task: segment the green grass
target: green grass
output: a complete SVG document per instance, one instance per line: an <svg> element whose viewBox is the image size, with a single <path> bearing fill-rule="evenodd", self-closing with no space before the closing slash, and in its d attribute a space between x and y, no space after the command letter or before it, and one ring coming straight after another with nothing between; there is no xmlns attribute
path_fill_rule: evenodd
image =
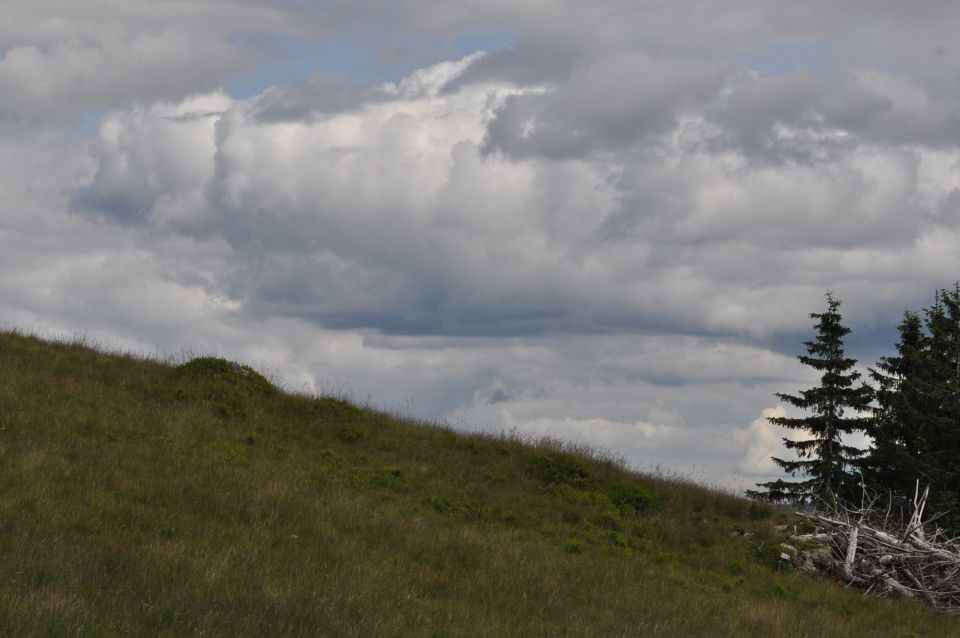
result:
<svg viewBox="0 0 960 638"><path fill-rule="evenodd" d="M871 600L822 578L805 577L779 568L775 526L789 516L680 479L632 474L615 461L548 442L531 444L503 438L466 435L365 409L336 398L312 398L281 393L251 369L208 357L178 366L8 333L0 334L0 636L960 636L960 622L913 601ZM735 527L754 531L749 538L730 536Z"/></svg>

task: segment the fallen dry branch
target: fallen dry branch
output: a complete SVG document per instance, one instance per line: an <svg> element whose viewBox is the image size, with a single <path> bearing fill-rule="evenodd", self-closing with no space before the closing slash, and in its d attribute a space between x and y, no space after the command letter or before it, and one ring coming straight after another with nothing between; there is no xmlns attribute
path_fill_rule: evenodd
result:
<svg viewBox="0 0 960 638"><path fill-rule="evenodd" d="M792 536L798 543L815 544L814 549L796 552L794 560L799 568L810 571L815 569L814 562L846 580L850 584L874 594L898 594L903 596L923 598L936 607L950 613L960 614L960 541L945 536L939 528L930 529L930 522L922 519L929 488L920 495L917 489L912 505L912 514L909 520L898 528L890 525L888 520L879 516L875 507L875 500L864 501L859 508L835 506L824 513L797 513L817 527L816 533Z"/></svg>

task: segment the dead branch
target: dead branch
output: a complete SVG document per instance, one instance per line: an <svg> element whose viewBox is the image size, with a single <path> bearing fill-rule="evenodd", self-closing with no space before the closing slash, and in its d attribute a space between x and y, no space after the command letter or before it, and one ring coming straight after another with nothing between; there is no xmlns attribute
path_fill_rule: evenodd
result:
<svg viewBox="0 0 960 638"><path fill-rule="evenodd" d="M791 536L803 549L791 557L799 569L813 572L817 565L871 594L896 594L907 597L921 597L937 608L960 616L960 540L947 537L939 527L931 526L936 516L925 520L923 516L929 492L929 485L921 494L918 482L913 499L911 517L899 527L875 510L876 500L864 497L859 507L835 504L825 512L797 514L817 526L816 533Z"/></svg>

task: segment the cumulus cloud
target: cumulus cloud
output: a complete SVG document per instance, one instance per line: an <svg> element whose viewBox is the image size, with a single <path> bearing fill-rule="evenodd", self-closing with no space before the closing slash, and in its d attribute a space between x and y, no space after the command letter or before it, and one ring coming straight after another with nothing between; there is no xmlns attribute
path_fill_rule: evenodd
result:
<svg viewBox="0 0 960 638"><path fill-rule="evenodd" d="M175 103L157 103L150 107L112 113L103 118L99 126L99 134L94 146L94 153L99 159L96 173L91 183L85 187L76 199L77 206L92 213L103 215L122 223L141 223L148 219L158 227L173 224L196 224L201 218L206 203L204 189L214 174L215 126L231 102L225 94L216 93L192 97Z"/></svg>
<svg viewBox="0 0 960 638"><path fill-rule="evenodd" d="M638 137L597 130L579 137L598 145L616 138L615 152L561 160L551 151L489 152L504 112L519 100L565 102L559 91L572 91L587 109L589 91L579 91L576 77L561 89L490 80L448 87L486 57L478 55L424 69L399 83L359 88L330 81L274 90L242 102L217 94L110 114L101 124L95 150L99 170L74 201L78 208L151 229L205 239L218 237L233 247L237 260L222 286L253 315L309 318L329 328L369 328L407 334L528 334L616 330L766 336L780 328L796 329L821 293L828 272L833 282L865 276L850 255L873 246L907 255L934 233L943 234L956 171L940 150L852 143L822 162L764 162L745 151L712 151L716 125L708 123L713 96L706 105L683 95L690 78L710 78L712 94L723 77L683 64L679 79L667 68L654 84L650 106L663 115L634 115L630 109L602 107L611 118L631 117ZM645 120L659 122L657 139L642 138ZM783 308L795 308L797 322L784 327ZM919 179L924 172L953 180ZM642 55L640 69L658 62ZM618 57L611 68L628 68Z"/></svg>
<svg viewBox="0 0 960 638"><path fill-rule="evenodd" d="M769 419L786 417L786 411L781 405L774 408L767 408L762 411L761 417L751 422L749 428L737 433L737 437L742 443L746 449L736 468L746 477L758 477L762 479L778 475L778 469L771 457L790 460L793 458L783 445L784 429L770 423ZM801 436L791 436L790 440L805 440L810 437L804 437L801 432Z"/></svg>

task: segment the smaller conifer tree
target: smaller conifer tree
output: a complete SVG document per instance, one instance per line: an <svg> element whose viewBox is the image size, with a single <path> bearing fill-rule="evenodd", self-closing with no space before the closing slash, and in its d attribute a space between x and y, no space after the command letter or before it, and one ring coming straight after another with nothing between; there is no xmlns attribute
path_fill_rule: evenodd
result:
<svg viewBox="0 0 960 638"><path fill-rule="evenodd" d="M960 452L960 281L951 290L943 289L936 291L933 305L923 310L923 314L907 312L898 327L900 335L896 355L881 358L870 375L877 384L876 401L870 433L873 444L864 463L864 473L871 490L889 495L889 507L910 503L917 484L930 487L929 510L936 512L938 523L954 534L960 529L960 472L957 461Z"/></svg>
<svg viewBox="0 0 960 638"><path fill-rule="evenodd" d="M928 464L930 445L931 415L935 414L937 406L931 399L931 361L927 352L929 341L923 329L923 322L918 314L906 311L898 327L900 338L896 346L897 355L881 358L869 373L876 384L874 417L870 433L873 443L866 460L865 472L868 484L875 489L902 497L912 494L915 482L919 478L926 483L930 480Z"/></svg>
<svg viewBox="0 0 960 638"><path fill-rule="evenodd" d="M927 400L925 407L922 433L928 447L920 459L921 474L917 478L930 484L932 495L930 503L932 509L945 515L944 526L953 530L960 529L960 471L957 460L960 449L960 282L951 290L938 290L933 306L925 310L928 339L924 362L926 366L923 389Z"/></svg>
<svg viewBox="0 0 960 638"><path fill-rule="evenodd" d="M796 418L786 417L772 417L769 422L788 428L807 432L811 438L796 440L784 438L785 447L796 452L797 460L772 459L777 465L794 477L800 474L807 477L799 481L778 480L760 484L767 491L747 491L750 496L776 501L804 503L819 499L830 501L837 497L847 499L854 495L858 481L853 473L859 466L864 450L842 443L842 436L869 428L869 418L861 415L868 410L872 399L872 389L860 381L861 376L854 368L857 361L845 356L843 338L851 332L843 323L839 310L840 302L828 291L826 295L828 306L826 312L810 314L817 322L815 339L803 343L808 354L796 357L804 364L812 367L821 373L820 385L794 395L777 393L778 398L794 406L811 412L808 416Z"/></svg>

